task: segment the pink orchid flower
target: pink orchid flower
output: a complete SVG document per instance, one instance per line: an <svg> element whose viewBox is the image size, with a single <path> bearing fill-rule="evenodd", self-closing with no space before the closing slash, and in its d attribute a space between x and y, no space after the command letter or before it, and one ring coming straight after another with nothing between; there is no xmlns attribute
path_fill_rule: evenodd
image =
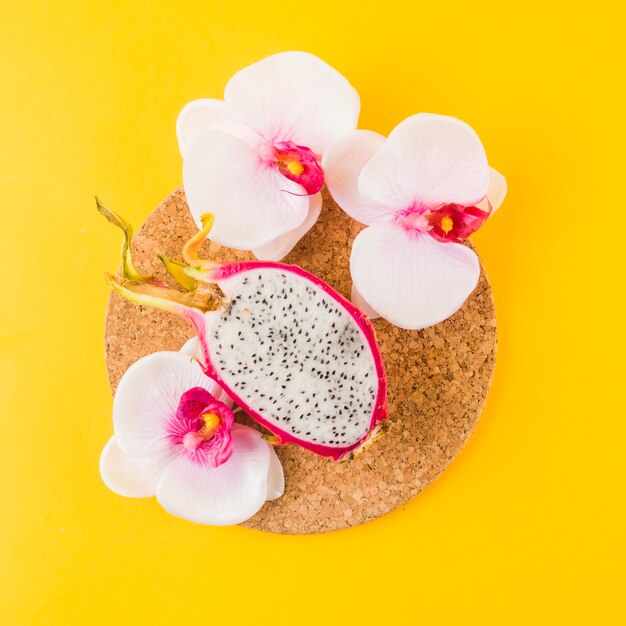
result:
<svg viewBox="0 0 626 626"><path fill-rule="evenodd" d="M193 356L198 350L197 341L192 340L179 352L159 352L148 355L132 365L123 376L115 395L113 414L115 434L106 445L101 455L100 470L105 484L114 492L127 497L155 497L169 513L194 522L213 525L225 525L241 523L256 513L267 500L280 497L284 489L284 479L281 465L273 449L256 430L234 422L232 402L215 382L206 376Z"/></svg>
<svg viewBox="0 0 626 626"><path fill-rule="evenodd" d="M210 212L216 216L210 239L221 245L253 251L257 257L266 260L281 260L314 224L320 213L322 203L320 191L324 180L320 160L327 147L342 135L356 128L360 107L359 95L344 77L316 56L302 52L285 52L268 57L236 73L227 84L223 100L205 99L193 101L184 107L178 118L177 129L180 150L184 160L183 177L187 201L197 225L201 227L200 215Z"/></svg>
<svg viewBox="0 0 626 626"><path fill-rule="evenodd" d="M350 264L353 283L353 302L372 317L381 316L393 324L406 329L419 329L441 322L459 309L476 286L481 271L477 255L459 241L476 231L501 203L506 193L505 178L489 166L482 144L472 128L458 119L439 115L419 114L408 118L396 127L387 138L373 132L360 130L351 132L338 141L325 153L323 162L328 187L335 200L350 216L367 226L354 240Z"/></svg>

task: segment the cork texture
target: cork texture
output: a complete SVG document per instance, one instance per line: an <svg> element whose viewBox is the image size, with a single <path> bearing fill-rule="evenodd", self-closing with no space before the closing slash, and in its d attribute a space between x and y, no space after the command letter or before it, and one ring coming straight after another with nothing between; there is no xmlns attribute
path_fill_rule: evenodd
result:
<svg viewBox="0 0 626 626"><path fill-rule="evenodd" d="M373 322L388 376L390 430L355 460L338 464L291 445L275 448L284 468L286 487L283 497L268 503L243 526L271 532L300 534L324 532L354 526L377 518L417 495L445 470L471 435L485 403L494 370L497 343L495 310L488 281L482 270L479 284L464 306L447 321L420 331L402 330L381 319ZM109 302L105 327L105 349L108 376L113 393L126 369L139 358L158 350L178 350L193 333L189 327L174 315L134 305L112 294ZM349 264L352 241L363 226L348 218L324 189L324 205L319 221L284 260L313 272L349 299L351 287ZM153 274L172 284L155 255L162 254L179 259L183 244L196 229L188 211L182 186L169 195L150 215L135 237L135 261L142 272ZM255 258L249 253L227 249L206 242L202 251L204 257L219 260L246 260ZM238 413L238 420L262 430L251 418Z"/></svg>

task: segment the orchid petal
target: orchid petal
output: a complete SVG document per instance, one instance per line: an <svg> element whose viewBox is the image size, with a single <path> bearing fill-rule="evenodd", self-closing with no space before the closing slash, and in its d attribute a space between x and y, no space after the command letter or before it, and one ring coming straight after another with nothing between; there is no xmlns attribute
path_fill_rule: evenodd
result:
<svg viewBox="0 0 626 626"><path fill-rule="evenodd" d="M339 206L354 219L364 224L369 225L381 217L393 212L393 208L388 208L381 204L365 200L359 193L359 177L364 167L380 149L385 144L385 137L377 133L364 130L356 130L349 133L331 145L324 155L322 164L325 171L325 180L331 194Z"/></svg>
<svg viewBox="0 0 626 626"><path fill-rule="evenodd" d="M160 454L147 458L136 458L128 455L122 451L114 435L104 447L100 459L100 472L103 480L109 489L122 496L139 498L154 496L156 492L156 485L163 469L171 459L173 455L171 450L165 449Z"/></svg>
<svg viewBox="0 0 626 626"><path fill-rule="evenodd" d="M487 195L491 208L491 214L493 214L499 207L502 203L507 193L507 185L506 178L496 170L490 166L490 180Z"/></svg>
<svg viewBox="0 0 626 626"><path fill-rule="evenodd" d="M181 396L188 390L194 387L201 387L216 396L221 390L217 383L204 374L199 364L188 356L177 352L156 352L140 359L127 370L121 380L114 398L113 417L116 438L119 446L127 455L138 457L157 455L170 446L167 427L168 422L175 417Z"/></svg>
<svg viewBox="0 0 626 626"><path fill-rule="evenodd" d="M181 348L180 347L179 353L187 355L193 358L200 359L202 358L200 343L197 336L193 336L185 342Z"/></svg>
<svg viewBox="0 0 626 626"><path fill-rule="evenodd" d="M480 272L478 259L474 252L461 244L451 243L440 243L425 233L405 230L399 223L381 222L364 229L356 238L353 245L351 260L351 272L355 287L369 305L384 318L396 326L408 329L420 329L443 321L459 309L476 286Z"/></svg>
<svg viewBox="0 0 626 626"><path fill-rule="evenodd" d="M359 181L359 190L364 199L378 203L390 209L402 210L414 207L436 208L444 204L455 203L468 206L478 203L486 195L489 183L489 169L484 150L479 138L470 126L455 118L429 114L419 114L407 118L392 131L384 145L363 168Z"/></svg>
<svg viewBox="0 0 626 626"><path fill-rule="evenodd" d="M270 460L267 478L267 489L266 500L272 500L277 499L283 495L285 486L283 468L274 449L270 445Z"/></svg>
<svg viewBox="0 0 626 626"><path fill-rule="evenodd" d="M291 141L299 145L306 146L318 154L322 154L330 142L356 127L360 108L359 98L352 86L341 74L316 56L303 52L286 52L270 56L241 70L232 77L225 89L225 101L236 110L243 121L263 136L266 142Z"/></svg>
<svg viewBox="0 0 626 626"><path fill-rule="evenodd" d="M286 233L264 245L254 249L252 251L257 258L263 260L279 261L288 255L298 242L314 225L319 217L322 206L322 199L321 192L309 197L309 207L307 216L302 224L291 232Z"/></svg>
<svg viewBox="0 0 626 626"><path fill-rule="evenodd" d="M354 305L371 320L380 318L381 316L365 301L353 283L351 293L351 300Z"/></svg>
<svg viewBox="0 0 626 626"><path fill-rule="evenodd" d="M176 129L181 155L186 157L186 148L193 138L204 131L215 130L233 135L251 145L257 145L260 139L258 134L241 122L233 109L223 101L214 99L200 99L188 103L181 111L177 120Z"/></svg>
<svg viewBox="0 0 626 626"><path fill-rule="evenodd" d="M256 513L265 502L268 490L267 479L270 462L270 447L257 431L236 423L232 428L233 444L233 454L227 462L214 468L197 464L183 456L179 456L171 462L163 473L157 486L156 495L159 502L166 510L172 514L194 522L213 525L227 525L241 523Z"/></svg>
<svg viewBox="0 0 626 626"><path fill-rule="evenodd" d="M185 342L179 351L180 354L184 354L194 359L201 361L203 357L198 337L194 336ZM232 409L233 405L233 401L226 391L223 390L219 384L215 383L214 391L210 391L218 401L224 403L227 407Z"/></svg>
<svg viewBox="0 0 626 626"><path fill-rule="evenodd" d="M302 195L304 190L300 185L283 177L276 168L261 162L257 151L240 139L220 132L208 131L198 135L188 144L183 169L184 188L191 213L197 224L201 227L201 216L209 211L215 215L215 223L210 234L210 239L223 246L241 249L254 249L300 226L306 218L308 206L308 197Z"/></svg>

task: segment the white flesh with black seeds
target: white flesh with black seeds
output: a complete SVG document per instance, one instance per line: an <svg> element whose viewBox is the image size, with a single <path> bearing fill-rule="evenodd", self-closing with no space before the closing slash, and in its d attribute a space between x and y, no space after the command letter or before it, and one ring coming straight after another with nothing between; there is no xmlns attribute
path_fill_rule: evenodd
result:
<svg viewBox="0 0 626 626"><path fill-rule="evenodd" d="M222 310L207 314L209 344L213 365L225 383L268 422L300 439L326 446L341 448L357 443L369 431L378 385L374 360L365 336L351 315L333 298L311 281L293 272L263 268L241 272L220 282L220 286L229 299Z"/></svg>

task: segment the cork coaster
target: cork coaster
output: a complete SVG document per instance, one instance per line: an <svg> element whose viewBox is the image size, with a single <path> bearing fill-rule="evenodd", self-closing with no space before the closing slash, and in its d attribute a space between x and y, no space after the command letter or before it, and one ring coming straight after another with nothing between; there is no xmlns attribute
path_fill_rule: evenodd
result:
<svg viewBox="0 0 626 626"><path fill-rule="evenodd" d="M294 446L275 448L284 468L286 487L283 497L268 503L243 526L278 533L318 533L357 525L376 518L401 505L427 487L451 463L473 431L489 391L496 355L496 320L490 286L482 270L479 284L460 311L444 322L420 331L408 331L397 328L383 320L373 321L387 371L391 429L354 461L335 463ZM178 350L192 334L190 328L174 315L133 305L112 293L109 303L105 330L106 360L109 380L113 392L126 368L143 356L158 350ZM349 258L353 239L363 227L348 217L324 189L324 205L319 221L284 261L299 265L322 278L345 296L350 297ZM179 259L183 244L196 229L188 212L182 186L165 199L148 218L135 237L136 262L140 270L170 282L156 256L158 252ZM255 258L249 253L227 249L206 243L202 252L205 257L220 260L246 260ZM249 417L243 416L242 421L261 430Z"/></svg>

